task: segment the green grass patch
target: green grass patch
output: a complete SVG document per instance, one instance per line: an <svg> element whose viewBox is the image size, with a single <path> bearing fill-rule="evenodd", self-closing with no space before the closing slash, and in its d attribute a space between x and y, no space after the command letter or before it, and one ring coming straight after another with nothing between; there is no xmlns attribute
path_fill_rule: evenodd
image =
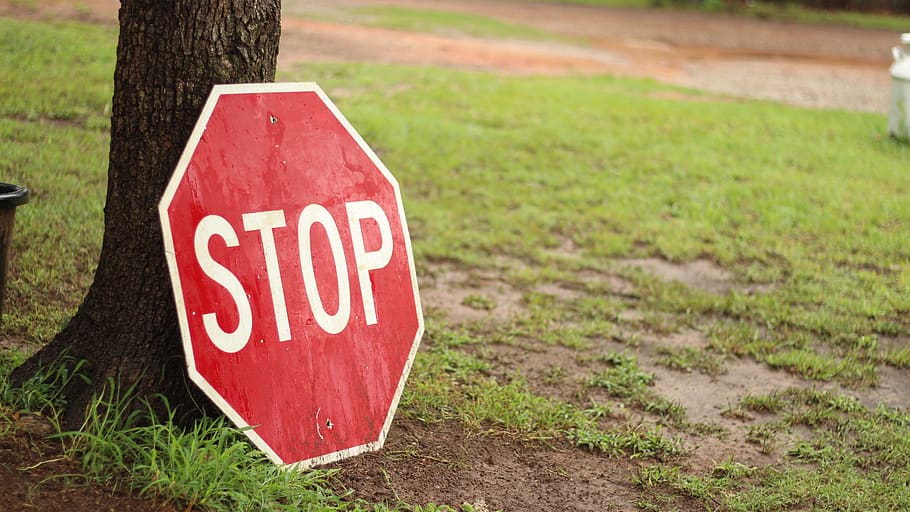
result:
<svg viewBox="0 0 910 512"><path fill-rule="evenodd" d="M610 78L508 78L440 70L365 66L311 66L300 72L318 76L330 93L334 84L360 83L357 94L340 99L342 107L401 180L419 262L445 261L471 268L489 268L495 258L509 258L550 270L504 273L509 282L521 290L581 272L609 272L611 257L661 257L673 263L707 258L732 273L730 292L707 292L632 271L623 273L636 290L622 302L606 300L596 282L579 278L582 300L570 301L535 291L524 292L525 311L502 333L479 333L503 340L528 338L585 351L600 337L609 337L619 312L631 306L644 312L643 319L632 324L660 333L673 333L684 327L706 326L710 340L706 351L668 354L667 364L692 365L731 356L750 357L811 379L863 386L875 384L884 356L870 339L905 332L910 304L907 227L910 213L901 193L910 151L886 138L881 115L798 109L765 102L701 103L656 98L651 92L665 88L653 82ZM540 439L565 430L574 442L608 453L646 456L652 429L631 438L628 426L587 432L555 421L563 406L532 396L520 383L489 382L475 363L432 350L416 364L408 405L423 419L466 418L478 428L490 427ZM733 509L788 503L806 488L785 490L780 475L799 476L789 470L758 469L734 480L720 495L715 482L681 471L691 489L684 496L712 496ZM639 390L612 397L658 416L670 428L686 428L683 413L659 397L647 396L647 383L622 387L623 379L608 372L591 376L614 390ZM773 454L792 425L773 422L751 428L749 439ZM893 465L845 480L829 473L831 492L842 484L855 491L893 471ZM427 366L453 364L463 372L422 373ZM569 239L574 252L554 258ZM768 496L750 496L746 490L767 491Z"/></svg>
<svg viewBox="0 0 910 512"><path fill-rule="evenodd" d="M41 119L71 121L75 124L105 127L110 113L110 103L113 87L113 53L116 43L116 29L75 23L42 23L0 18L0 69L5 70L0 77L0 116L21 118L32 121ZM74 79L73 71L78 71L78 79Z"/></svg>
<svg viewBox="0 0 910 512"><path fill-rule="evenodd" d="M650 387L653 386L655 375L641 370L635 358L627 354L611 353L601 355L598 359L611 365L608 369L595 373L589 377L585 383L587 389L597 388L605 390L610 396L622 399L627 402L659 416L662 421L672 425L681 427L686 425L686 413L682 407L658 396Z"/></svg>
<svg viewBox="0 0 910 512"><path fill-rule="evenodd" d="M524 296L524 303L528 312L514 319L511 325L503 335L510 338L515 337L522 337L536 339L550 345L559 345L577 349L587 348L590 344L590 338L603 334L603 330L610 330L613 325L608 323L590 322L582 323L577 321L579 316L572 308L564 305L554 296L549 294L536 292L527 292Z"/></svg>
<svg viewBox="0 0 910 512"><path fill-rule="evenodd" d="M761 1L742 3L719 0L527 0L535 2L611 7L662 8L733 14L761 19L801 23L846 25L864 28L892 30L898 33L905 31L910 23L910 16L897 14L883 14L831 9L815 9L793 2L766 2Z"/></svg>
<svg viewBox="0 0 910 512"><path fill-rule="evenodd" d="M2 180L28 187L31 203L17 208L2 332L31 340L44 341L60 328L79 303L92 278L101 240L106 177L109 121L116 33L112 28L72 23L48 24L0 18L0 155L0 176Z"/></svg>
<svg viewBox="0 0 910 512"><path fill-rule="evenodd" d="M424 422L433 422L458 419L474 431L512 435L528 441L545 442L555 439L566 439L582 447L614 456L671 458L682 453L680 441L671 435L662 433L659 428L630 425L606 426L598 422L608 411L595 406L589 409L533 394L520 374L504 382L485 376L488 365L481 360L454 349L464 345L464 335L455 334L442 323L430 322L424 340L427 351L417 358L401 403L401 413ZM468 344L481 344L482 340L474 339Z"/></svg>
<svg viewBox="0 0 910 512"><path fill-rule="evenodd" d="M166 406L168 413L165 418L156 417L151 406L136 408L132 387L109 380L95 399L88 405L84 424L76 431L62 432L51 436L61 442L66 456L80 462L83 474L67 476L86 482L97 482L170 504L182 510L248 512L309 510L318 511L453 511L451 507L428 504L424 506L375 504L351 498L348 492L341 492L333 479L336 470L299 470L274 465L265 454L252 446L240 430L226 424L226 418L204 418L188 429L176 424L174 410ZM0 436L13 435L16 418L25 415L43 416L59 432L58 413L63 405L59 390L74 378L79 378L82 364L65 358L43 369L19 387L9 386L8 373L22 358L5 352L0 360Z"/></svg>
<svg viewBox="0 0 910 512"><path fill-rule="evenodd" d="M691 347L674 347L662 346L657 349L659 356L657 363L663 366L676 370L688 372L697 371L706 375L719 375L725 372L723 360L723 356L707 351Z"/></svg>
<svg viewBox="0 0 910 512"><path fill-rule="evenodd" d="M309 471L296 471L274 466L262 452L253 447L238 430L225 424L226 419L204 420L191 429L185 430L175 425L173 412L166 418L156 418L152 412L128 412L132 399L131 390L109 381L102 393L89 407L85 424L79 431L62 433L61 437L67 440L68 455L80 461L87 479L124 485L141 495L172 503L179 508L212 511L288 511L304 509L313 510L364 510L359 506L347 503L329 487L331 472L315 470Z"/></svg>
<svg viewBox="0 0 910 512"><path fill-rule="evenodd" d="M765 358L765 362L774 367L787 369L811 379L825 381L837 378L846 382L870 384L876 382L876 363L851 358L841 359L823 355L811 350L799 349L774 353Z"/></svg>
<svg viewBox="0 0 910 512"><path fill-rule="evenodd" d="M910 151L886 138L882 116L842 112L802 110L761 102L706 104L652 98L648 92L662 87L652 82L605 78L508 78L435 70L360 66L308 68L331 90L333 83L363 83L362 93L340 100L369 140L385 152L386 161L403 183L419 261L454 261L482 268L494 254L570 270L577 267L602 268L605 259L620 256L657 256L677 262L705 256L731 271L738 286L771 285L766 293L713 294L642 275L630 275L649 314L668 312L689 323L699 316L718 315L732 320L734 325L771 327L758 340L725 340L721 351L747 354L813 378L872 383L876 355L834 350L843 336L893 335L905 329L910 303L906 223L910 214L899 193ZM570 328L565 309L534 305L551 299L528 296L532 316L522 326L533 337L561 338L583 347L585 328L554 334L553 327ZM790 364L782 354L795 339L803 350L817 344L831 349L831 364ZM554 261L552 254L568 238L577 249L573 263ZM370 92L382 75L386 87L408 83L412 88L391 94Z"/></svg>
<svg viewBox="0 0 910 512"><path fill-rule="evenodd" d="M478 37L516 39L554 39L552 34L523 25L500 21L484 16L433 9L418 9L388 6L361 7L353 11L359 23L406 31L464 35Z"/></svg>
<svg viewBox="0 0 910 512"><path fill-rule="evenodd" d="M587 387L596 387L605 389L610 395L622 398L637 398L647 394L648 386L652 386L654 379L654 374L641 371L638 366L635 358L626 354L608 353L600 359L612 365L610 368L591 376L587 382Z"/></svg>
<svg viewBox="0 0 910 512"><path fill-rule="evenodd" d="M60 427L59 416L66 404L63 394L63 389L75 381L86 380L82 370L86 361L78 361L64 354L48 365L39 369L36 373L17 386L13 386L9 381L9 377L14 368L26 360L26 354L16 350L0 350L0 439L15 434L23 428L21 420L27 417L27 422L33 425L41 425L39 429L59 432Z"/></svg>
<svg viewBox="0 0 910 512"><path fill-rule="evenodd" d="M882 356L882 360L889 364L899 368L903 368L905 369L910 368L910 348L896 348L886 351Z"/></svg>
<svg viewBox="0 0 910 512"><path fill-rule="evenodd" d="M776 511L805 509L822 510L901 510L910 506L910 490L906 485L910 460L910 418L905 412L882 406L869 410L850 397L816 390L791 389L782 392L744 398L742 405L754 411L769 412L779 415L778 420L752 426L749 440L761 444L776 444L780 434L797 425L812 427L812 437L797 440L787 449L787 458L793 463L781 466L753 467L730 461L719 464L706 474L694 475L672 466L658 465L644 467L634 480L643 490L649 503L669 503L682 496L694 499L711 509Z"/></svg>
<svg viewBox="0 0 910 512"><path fill-rule="evenodd" d="M496 301L482 294L470 294L463 299L462 304L473 309L488 311L492 311L496 306Z"/></svg>
<svg viewBox="0 0 910 512"><path fill-rule="evenodd" d="M844 347L842 343L798 328L784 327L776 331L754 328L745 323L733 323L724 322L712 325L708 347L710 351L739 356L750 356L773 367L783 369L811 380L826 381L834 380L856 386L869 386L878 383L877 368L879 363L888 362L897 366L902 364L900 351L893 351L883 355L876 352L876 345L861 345ZM830 349L828 354L818 350L813 345L827 345Z"/></svg>
<svg viewBox="0 0 910 512"><path fill-rule="evenodd" d="M792 3L779 4L763 2L756 2L752 5L733 10L755 18L818 24L836 24L852 26L863 28L893 30L898 33L905 31L910 23L910 16L898 14L884 14L831 10L819 10ZM706 5L711 0L706 0Z"/></svg>

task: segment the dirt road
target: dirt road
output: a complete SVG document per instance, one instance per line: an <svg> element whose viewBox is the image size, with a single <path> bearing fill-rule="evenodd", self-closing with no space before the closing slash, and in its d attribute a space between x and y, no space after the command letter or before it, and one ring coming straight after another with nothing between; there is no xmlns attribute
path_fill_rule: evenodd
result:
<svg viewBox="0 0 910 512"><path fill-rule="evenodd" d="M891 81L888 72L891 47L899 42L898 34L886 31L833 26L801 25L705 13L572 6L514 0L285 0L280 66L286 67L302 61L328 60L388 62L436 65L507 73L530 74L604 73L653 78L666 82L734 96L771 99L808 107L832 108L885 113ZM357 7L394 5L468 13L533 27L566 38L546 42L479 38L450 33L411 33L354 24ZM116 24L117 0L52 0L28 7L9 0L0 0L0 15L83 19Z"/></svg>
<svg viewBox="0 0 910 512"><path fill-rule="evenodd" d="M888 72L890 47L898 43L898 35L889 31L765 21L718 14L630 9L610 9L503 0L422 1L416 0L285 0L285 19L281 60L284 66L299 60L362 60L430 64L515 73L605 73L655 78L662 81L725 94L783 101L802 106L885 112L890 84ZM440 34L406 34L391 30L362 27L344 23L343 13L355 7L393 5L469 13L534 27L573 40L583 40L576 44L482 39ZM306 15L341 20L337 22L310 21L300 17Z"/></svg>

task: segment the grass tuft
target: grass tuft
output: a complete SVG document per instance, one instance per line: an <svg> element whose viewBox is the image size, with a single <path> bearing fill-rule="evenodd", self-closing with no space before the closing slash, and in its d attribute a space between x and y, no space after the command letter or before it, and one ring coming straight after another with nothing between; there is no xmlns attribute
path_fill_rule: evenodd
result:
<svg viewBox="0 0 910 512"><path fill-rule="evenodd" d="M127 413L134 399L133 390L110 379L101 394L88 406L85 423L79 431L65 432L58 436L67 441L67 454L80 461L88 479L126 487L140 494L169 502L180 508L216 511L262 511L335 510L349 506L328 487L332 471L297 471L274 466L261 451L250 445L238 429L226 425L224 418L200 420L191 430L183 430L174 423L175 412L171 408L167 418L156 418L150 405L144 413L140 408Z"/></svg>

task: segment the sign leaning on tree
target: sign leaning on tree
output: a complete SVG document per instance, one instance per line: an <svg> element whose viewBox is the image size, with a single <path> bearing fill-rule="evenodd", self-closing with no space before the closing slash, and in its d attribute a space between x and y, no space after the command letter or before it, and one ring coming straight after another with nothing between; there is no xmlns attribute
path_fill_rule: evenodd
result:
<svg viewBox="0 0 910 512"><path fill-rule="evenodd" d="M412 251L397 181L326 95L315 83L275 83L214 86L159 205L164 242L190 377L239 428L276 463L311 467L382 447L424 329Z"/></svg>

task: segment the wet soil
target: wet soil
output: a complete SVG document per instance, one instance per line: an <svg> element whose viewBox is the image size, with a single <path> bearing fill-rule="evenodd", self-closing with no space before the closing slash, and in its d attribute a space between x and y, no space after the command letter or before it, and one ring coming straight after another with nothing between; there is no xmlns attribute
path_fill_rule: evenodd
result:
<svg viewBox="0 0 910 512"><path fill-rule="evenodd" d="M474 510L545 511L569 510L591 512L636 510L634 503L638 495L629 478L639 465L623 459L605 460L599 456L579 450L563 442L555 441L547 446L525 442L500 435L467 433L458 422L446 422L428 424L407 420L395 422L383 451L354 458L336 465L342 469L341 480L347 488L355 488L358 496L373 501L394 504L399 500L409 503L443 503L456 507L466 504L474 506Z"/></svg>
<svg viewBox="0 0 910 512"><path fill-rule="evenodd" d="M48 422L37 416L14 417L12 432L0 434L0 510L7 512L62 511L71 512L96 512L119 511L144 512L178 512L168 504L138 497L106 485L88 482L82 475L78 463L63 457L60 442L46 438L53 430Z"/></svg>

